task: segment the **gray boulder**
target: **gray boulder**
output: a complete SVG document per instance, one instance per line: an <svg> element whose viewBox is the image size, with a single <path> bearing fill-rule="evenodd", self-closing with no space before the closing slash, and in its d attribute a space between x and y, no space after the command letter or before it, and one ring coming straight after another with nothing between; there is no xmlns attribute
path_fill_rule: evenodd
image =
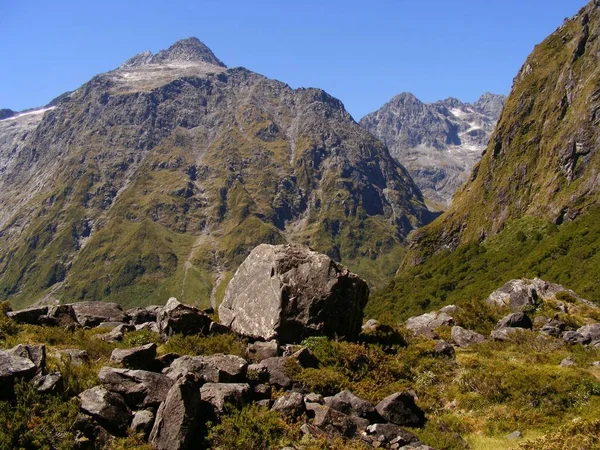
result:
<svg viewBox="0 0 600 450"><path fill-rule="evenodd" d="M178 381L169 391L165 400L157 411L156 419L149 437L149 442L155 450L185 450L197 448L199 439L203 431L203 421L201 415L201 402L199 386L192 376L186 376Z"/></svg>
<svg viewBox="0 0 600 450"><path fill-rule="evenodd" d="M586 344L600 342L600 323L593 323L595 324L590 324L580 327L577 331L582 338L580 343Z"/></svg>
<svg viewBox="0 0 600 450"><path fill-rule="evenodd" d="M45 370L46 362L46 348L44 344L30 345L19 344L8 351L10 353L14 355L19 357L28 359L33 362L36 368L36 374L41 374Z"/></svg>
<svg viewBox="0 0 600 450"><path fill-rule="evenodd" d="M450 344L443 340L439 340L441 341L438 341L434 349L434 353L438 356L446 357L451 359L455 359L455 351L454 347Z"/></svg>
<svg viewBox="0 0 600 450"><path fill-rule="evenodd" d="M169 367L163 370L164 374L173 379L178 379L189 373L194 374L198 380L216 383L232 383L245 381L248 364L243 358L233 355L216 354L209 356L183 356L173 361Z"/></svg>
<svg viewBox="0 0 600 450"><path fill-rule="evenodd" d="M518 331L518 328L504 327L494 330L490 334L490 338L493 340L502 342L509 341L514 334Z"/></svg>
<svg viewBox="0 0 600 450"><path fill-rule="evenodd" d="M87 351L78 349L61 349L56 351L54 355L60 360L65 359L73 366L81 366L90 362L89 355Z"/></svg>
<svg viewBox="0 0 600 450"><path fill-rule="evenodd" d="M247 348L249 357L251 361L259 362L267 358L280 356L280 348L278 342L274 340L266 342L258 341L254 343L250 343Z"/></svg>
<svg viewBox="0 0 600 450"><path fill-rule="evenodd" d="M212 321L209 316L197 308L181 303L175 298L169 298L167 304L157 312L157 323L159 332L167 336L175 334L181 334L185 335L194 334L199 334L208 335Z"/></svg>
<svg viewBox="0 0 600 450"><path fill-rule="evenodd" d="M72 308L79 325L86 327L94 327L103 322L127 322L127 317L121 306L115 303L102 302L98 301L88 301L70 304Z"/></svg>
<svg viewBox="0 0 600 450"><path fill-rule="evenodd" d="M451 337L453 342L460 347L465 348L485 341L485 337L480 334L466 329L459 326L454 326L451 330Z"/></svg>
<svg viewBox="0 0 600 450"><path fill-rule="evenodd" d="M306 403L310 403L325 404L324 397L320 394L314 393L310 393L305 396L305 401Z"/></svg>
<svg viewBox="0 0 600 450"><path fill-rule="evenodd" d="M113 343L119 342L123 340L125 333L131 331L135 331L135 326L128 324L121 324L112 328L109 332L95 336L97 338L106 342Z"/></svg>
<svg viewBox="0 0 600 450"><path fill-rule="evenodd" d="M273 411L275 411L287 417L294 419L300 417L306 410L302 394L296 392L292 392L278 398L273 405L271 409Z"/></svg>
<svg viewBox="0 0 600 450"><path fill-rule="evenodd" d="M405 324L406 328L417 334L421 334L427 330L431 330L432 331L441 326L451 326L455 324L454 318L444 312L438 312L435 311L427 313L418 316L412 317L407 320Z"/></svg>
<svg viewBox="0 0 600 450"><path fill-rule="evenodd" d="M14 381L21 378L30 379L36 374L37 369L35 364L28 358L19 356L7 351L0 351L0 398L12 397L14 394Z"/></svg>
<svg viewBox="0 0 600 450"><path fill-rule="evenodd" d="M254 249L238 269L227 288L224 299L219 308L219 316L222 323L241 335L264 340L276 339L282 343L298 342L306 337L316 335L355 337L360 333L364 308L368 299L369 289L363 280L326 256L299 245L281 245L277 246L262 244Z"/></svg>
<svg viewBox="0 0 600 450"><path fill-rule="evenodd" d="M286 375L285 370L285 361L288 359L285 357L277 357L273 358L267 358L260 363L267 368L266 369L269 375L269 380L270 384L283 389L287 389L291 388L292 384L292 380Z"/></svg>
<svg viewBox="0 0 600 450"><path fill-rule="evenodd" d="M119 435L125 434L131 420L132 414L121 396L100 386L96 386L81 393L79 397L81 404L81 410L95 419L104 427L109 431Z"/></svg>
<svg viewBox="0 0 600 450"><path fill-rule="evenodd" d="M122 369L109 367L103 367L100 371L98 376L100 381L104 386L109 391L121 394L129 405L135 409L153 407L158 407L166 398L169 391L175 382L170 378L162 374L147 371L139 370Z"/></svg>
<svg viewBox="0 0 600 450"><path fill-rule="evenodd" d="M380 416L373 405L367 401L358 397L348 390L345 390L332 397L326 397L324 400L325 405L345 414L351 416L359 417L367 420L371 422L381 421Z"/></svg>
<svg viewBox="0 0 600 450"><path fill-rule="evenodd" d="M130 317L130 323L134 325L138 325L143 324L149 322L156 322L158 313L162 307L160 306L155 305L142 308L135 308L127 310L126 314Z"/></svg>
<svg viewBox="0 0 600 450"><path fill-rule="evenodd" d="M211 405L212 413L216 415L223 413L226 404L241 408L242 406L250 401L250 386L245 383L205 383L200 389L200 394L202 402Z"/></svg>
<svg viewBox="0 0 600 450"><path fill-rule="evenodd" d="M367 427L366 431L367 435L373 438L371 442L377 442L391 444L399 444L396 448L402 446L414 443L419 442L418 437L414 434L405 430L398 426L390 423L385 424L377 423Z"/></svg>
<svg viewBox="0 0 600 450"><path fill-rule="evenodd" d="M8 317L14 320L19 323L37 325L43 322L43 318L48 316L48 306L37 306L15 311L11 311L6 314Z"/></svg>
<svg viewBox="0 0 600 450"><path fill-rule="evenodd" d="M380 416L388 422L401 426L408 426L419 427L424 425L425 421L425 413L416 405L414 395L408 392L398 392L387 397L377 404L376 409Z"/></svg>
<svg viewBox="0 0 600 450"><path fill-rule="evenodd" d="M149 344L128 349L114 349L111 355L110 361L117 364L121 364L126 367L136 369L145 369L150 368L154 365L155 361L157 346L154 342Z"/></svg>
<svg viewBox="0 0 600 450"><path fill-rule="evenodd" d="M565 331L561 336L564 341L569 344L579 344L583 342L583 336L576 331Z"/></svg>
<svg viewBox="0 0 600 450"><path fill-rule="evenodd" d="M37 377L33 380L33 385L38 392L45 393L54 392L58 389L61 384L62 380L62 376L60 372L55 372Z"/></svg>
<svg viewBox="0 0 600 450"><path fill-rule="evenodd" d="M307 409L310 405L310 412L314 417L311 424L316 427L330 437L342 436L343 437L350 438L354 437L357 431L357 426L350 416L346 415L327 406L312 403L307 405Z"/></svg>
<svg viewBox="0 0 600 450"><path fill-rule="evenodd" d="M523 312L516 312L508 315L502 318L497 324L496 329L505 328L518 328L531 329L533 328L533 324L529 316Z"/></svg>
<svg viewBox="0 0 600 450"><path fill-rule="evenodd" d="M562 333L566 330L566 324L563 322L555 319L551 319L546 321L542 326L540 331L545 334L555 337L560 337Z"/></svg>
<svg viewBox="0 0 600 450"><path fill-rule="evenodd" d="M147 439L152 429L154 422L154 413L150 410L142 410L135 412L129 430L135 434L139 433L143 433L144 437Z"/></svg>

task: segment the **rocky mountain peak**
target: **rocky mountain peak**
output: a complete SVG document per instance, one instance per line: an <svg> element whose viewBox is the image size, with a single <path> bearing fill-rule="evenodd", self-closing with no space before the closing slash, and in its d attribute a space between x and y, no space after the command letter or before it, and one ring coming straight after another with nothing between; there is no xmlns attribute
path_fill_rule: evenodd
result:
<svg viewBox="0 0 600 450"><path fill-rule="evenodd" d="M159 51L156 55L149 51L145 51L134 56L126 61L120 68L127 68L138 67L150 64L197 63L207 63L216 66L226 68L225 64L215 56L213 52L203 43L196 37L189 38L180 40L176 42L167 49Z"/></svg>
<svg viewBox="0 0 600 450"><path fill-rule="evenodd" d="M503 108L506 98L504 95L495 94L488 92L480 97L476 102L471 105L475 111L488 116L494 117L498 119Z"/></svg>

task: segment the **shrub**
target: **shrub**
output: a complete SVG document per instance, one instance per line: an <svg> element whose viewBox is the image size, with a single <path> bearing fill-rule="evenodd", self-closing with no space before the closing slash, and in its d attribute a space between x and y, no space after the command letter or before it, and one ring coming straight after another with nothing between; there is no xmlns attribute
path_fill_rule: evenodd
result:
<svg viewBox="0 0 600 450"><path fill-rule="evenodd" d="M246 350L246 343L232 334L226 334L209 336L195 335L185 335L176 334L169 339L162 349L163 353L176 353L182 355L190 355L194 356L203 355L209 355L217 353L221 353L241 356L245 356Z"/></svg>
<svg viewBox="0 0 600 450"><path fill-rule="evenodd" d="M589 421L575 420L571 423L560 427L557 431L549 433L545 436L532 440L528 440L520 444L518 448L521 450L568 450L575 449L596 450L600 450L600 420Z"/></svg>

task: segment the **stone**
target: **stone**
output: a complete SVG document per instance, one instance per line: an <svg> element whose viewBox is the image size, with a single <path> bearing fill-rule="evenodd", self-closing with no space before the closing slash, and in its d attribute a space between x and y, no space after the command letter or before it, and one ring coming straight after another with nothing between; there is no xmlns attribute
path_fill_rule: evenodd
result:
<svg viewBox="0 0 600 450"><path fill-rule="evenodd" d="M216 383L229 383L244 382L246 378L248 364L243 358L233 355L216 354L208 356L184 356L177 359L167 368L163 370L163 373L173 379L178 379L184 376L188 373L193 373L198 380Z"/></svg>
<svg viewBox="0 0 600 450"><path fill-rule="evenodd" d="M103 367L100 371L98 376L100 381L107 390L121 394L129 405L135 409L153 407L158 407L166 398L169 391L175 382L170 378L162 374L158 373L140 370L123 369L108 367Z"/></svg>
<svg viewBox="0 0 600 450"><path fill-rule="evenodd" d="M218 416L223 413L226 403L239 408L250 401L250 386L245 383L205 383L200 389L201 402L210 404L214 413Z"/></svg>
<svg viewBox="0 0 600 450"><path fill-rule="evenodd" d="M55 356L59 359L66 359L71 365L76 366L81 366L90 362L90 360L88 352L84 350L74 349L63 349L55 351Z"/></svg>
<svg viewBox="0 0 600 450"><path fill-rule="evenodd" d="M425 413L416 405L414 395L408 392L398 392L387 397L377 404L376 409L380 416L388 422L401 426L408 426L419 427L424 425L425 421Z"/></svg>
<svg viewBox="0 0 600 450"><path fill-rule="evenodd" d="M21 378L30 379L36 374L37 369L35 364L28 358L21 357L11 353L8 351L0 351L0 398L12 397L14 394L14 381Z"/></svg>
<svg viewBox="0 0 600 450"><path fill-rule="evenodd" d="M146 322L144 323L135 325L135 330L137 331L146 330L155 333L159 334L159 332L158 325L154 322Z"/></svg>
<svg viewBox="0 0 600 450"><path fill-rule="evenodd" d="M209 334L214 335L218 335L227 334L231 333L231 329L228 327L217 322L212 322L210 323L209 330Z"/></svg>
<svg viewBox="0 0 600 450"><path fill-rule="evenodd" d="M318 359L314 355L312 351L305 347L304 347L299 350L295 352L290 356L288 358L295 361L303 368L317 368L319 364Z"/></svg>
<svg viewBox="0 0 600 450"><path fill-rule="evenodd" d="M119 342L123 340L125 333L131 331L135 331L135 326L127 324L120 324L112 329L110 332L104 334L96 335L96 339L97 338L106 342L113 343Z"/></svg>
<svg viewBox="0 0 600 450"><path fill-rule="evenodd" d="M261 363L256 363L254 364L250 364L247 369L247 379L252 383L263 383L269 381L269 373L266 366Z"/></svg>
<svg viewBox="0 0 600 450"><path fill-rule="evenodd" d="M324 404L334 409L347 415L366 419L371 422L381 421L380 416L373 405L367 401L358 397L348 390L345 390L332 397L326 397L324 400Z"/></svg>
<svg viewBox="0 0 600 450"><path fill-rule="evenodd" d="M583 337L582 335L575 331L565 331L561 336L564 341L569 344L577 344L582 342L583 341Z"/></svg>
<svg viewBox="0 0 600 450"><path fill-rule="evenodd" d="M415 334L421 334L427 330L432 331L441 326L452 326L456 324L454 318L443 312L434 312L436 311L409 318L405 323L406 328L413 332Z"/></svg>
<svg viewBox="0 0 600 450"><path fill-rule="evenodd" d="M561 367L571 367L576 365L574 361L569 357L563 359L560 364Z"/></svg>
<svg viewBox="0 0 600 450"><path fill-rule="evenodd" d="M127 310L126 314L130 317L130 323L134 325L138 325L150 322L156 322L158 313L162 306L153 305L142 308L135 308Z"/></svg>
<svg viewBox="0 0 600 450"><path fill-rule="evenodd" d="M81 404L81 410L95 419L104 427L118 435L124 435L129 425L132 416L131 412L125 403L121 395L108 391L105 387L97 386L80 393L79 397Z"/></svg>
<svg viewBox="0 0 600 450"><path fill-rule="evenodd" d="M330 437L340 436L348 438L352 438L356 434L357 428L356 424L349 416L324 405L315 404L311 404L314 417L312 424L324 432Z"/></svg>
<svg viewBox="0 0 600 450"><path fill-rule="evenodd" d="M116 327L121 325L125 325L121 322L102 322L94 328L99 329L105 329L107 333L108 332L112 330Z"/></svg>
<svg viewBox="0 0 600 450"><path fill-rule="evenodd" d="M362 331L369 332L375 332L381 326L380 322L375 319L369 319L362 327Z"/></svg>
<svg viewBox="0 0 600 450"><path fill-rule="evenodd" d="M295 419L300 417L306 410L302 394L296 392L292 392L278 398L273 405L271 409L273 411L275 411L289 418Z"/></svg>
<svg viewBox="0 0 600 450"><path fill-rule="evenodd" d="M142 410L136 411L134 415L129 429L135 434L143 433L146 440L152 429L154 422L154 414L151 410Z"/></svg>
<svg viewBox="0 0 600 450"><path fill-rule="evenodd" d="M505 436L506 439L513 440L520 439L522 438L522 434L521 432L517 430Z"/></svg>
<svg viewBox="0 0 600 450"><path fill-rule="evenodd" d="M272 390L270 385L268 384L259 384L252 387L252 398L255 400L259 400L270 399L271 397Z"/></svg>
<svg viewBox="0 0 600 450"><path fill-rule="evenodd" d="M227 289L219 310L220 321L237 333L254 339L269 340L276 339L282 343L294 343L314 335L334 336L352 339L357 337L361 329L364 308L368 299L369 290L366 282L326 256L299 245L281 245L277 246L262 244L255 248L237 270Z"/></svg>
<svg viewBox="0 0 600 450"><path fill-rule="evenodd" d="M537 330L539 330L549 322L550 320L549 318L542 316L535 316L533 320L533 328Z"/></svg>
<svg viewBox="0 0 600 450"><path fill-rule="evenodd" d="M265 399L261 400L258 400L254 402L255 405L269 409L271 408L272 402L270 399Z"/></svg>
<svg viewBox="0 0 600 450"><path fill-rule="evenodd" d="M550 336L556 337L560 337L563 332L564 332L566 328L566 324L558 320L552 319L547 321L541 326L541 332Z"/></svg>
<svg viewBox="0 0 600 450"><path fill-rule="evenodd" d="M39 325L41 322L40 318L48 316L48 306L40 306L36 307L32 307L20 310L7 312L6 316L14 320L19 323L26 324Z"/></svg>
<svg viewBox="0 0 600 450"><path fill-rule="evenodd" d="M444 313L450 315L457 314L461 312L463 310L459 306L451 304L452 305L447 305L443 307L439 310L440 313Z"/></svg>
<svg viewBox="0 0 600 450"><path fill-rule="evenodd" d="M292 380L285 374L285 369L284 364L287 359L286 357L277 357L273 358L267 358L260 363L265 366L267 371L269 375L269 380L270 384L283 389L287 389L291 388L292 384Z"/></svg>
<svg viewBox="0 0 600 450"><path fill-rule="evenodd" d="M534 326L531 320L524 312L515 312L517 313L512 313L502 318L497 324L496 329L505 328L519 328L530 329Z"/></svg>
<svg viewBox="0 0 600 450"><path fill-rule="evenodd" d="M252 343L248 344L247 351L248 349L248 355L251 361L259 362L267 358L280 356L280 348L278 342L274 340L266 342L259 341Z"/></svg>
<svg viewBox="0 0 600 450"><path fill-rule="evenodd" d="M60 386L62 382L62 376L60 372L54 372L49 374L40 376L35 378L33 384L35 388L38 392L45 393L53 392L57 391Z"/></svg>
<svg viewBox="0 0 600 450"><path fill-rule="evenodd" d="M196 334L208 335L210 327L212 321L209 316L197 308L181 303L175 298L169 298L167 304L157 312L157 324L160 333L169 336L176 334L181 334L185 335Z"/></svg>
<svg viewBox="0 0 600 450"><path fill-rule="evenodd" d="M451 359L455 359L455 351L454 347L450 344L443 340L439 340L441 341L438 341L434 349L434 353L438 356L446 357Z"/></svg>
<svg viewBox="0 0 600 450"><path fill-rule="evenodd" d="M45 370L46 360L46 348L44 344L30 345L18 344L18 345L7 351L13 355L28 359L33 362L36 368L36 374L41 374Z"/></svg>
<svg viewBox="0 0 600 450"><path fill-rule="evenodd" d="M135 369L143 369L152 368L155 363L155 361L157 346L154 342L149 344L128 349L113 349L110 359L111 363L121 364L125 367Z"/></svg>
<svg viewBox="0 0 600 450"><path fill-rule="evenodd" d="M503 327L492 331L490 334L490 338L496 341L504 342L510 340L512 336L518 331L518 328Z"/></svg>
<svg viewBox="0 0 600 450"><path fill-rule="evenodd" d="M199 441L203 431L203 421L201 415L201 401L199 385L192 376L185 376L175 383L169 391L165 400L158 409L155 422L149 437L149 442L155 450L190 450L199 447Z"/></svg>
<svg viewBox="0 0 600 450"><path fill-rule="evenodd" d="M595 324L590 324L580 327L577 331L581 337L581 344L587 344L591 343L600 342L600 323L593 323Z"/></svg>
<svg viewBox="0 0 600 450"><path fill-rule="evenodd" d="M367 435L373 436L381 442L384 442L392 444L399 444L398 447L418 442L418 437L414 434L405 430L398 426L391 423L378 423L368 426L366 430Z"/></svg>
<svg viewBox="0 0 600 450"><path fill-rule="evenodd" d="M300 427L300 431L301 431L303 435L308 436L312 438L318 439L319 438L325 437L327 436L325 432L316 427L316 426L309 423L305 423Z"/></svg>
<svg viewBox="0 0 600 450"><path fill-rule="evenodd" d="M119 322L123 323L127 322L127 317L121 306L115 303L102 302L98 301L87 301L70 304L72 308L79 325L86 327L94 327L103 322Z"/></svg>
<svg viewBox="0 0 600 450"><path fill-rule="evenodd" d="M314 393L310 393L305 396L305 402L310 403L325 404L324 399L324 397L320 394Z"/></svg>
<svg viewBox="0 0 600 450"><path fill-rule="evenodd" d="M459 326L453 326L451 330L451 337L453 342L461 348L465 348L485 341L485 337L480 334L466 329Z"/></svg>

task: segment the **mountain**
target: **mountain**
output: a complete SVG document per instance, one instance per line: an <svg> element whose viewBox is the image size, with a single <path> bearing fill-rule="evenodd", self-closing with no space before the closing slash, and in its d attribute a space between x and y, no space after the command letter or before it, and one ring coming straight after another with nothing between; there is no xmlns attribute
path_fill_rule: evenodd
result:
<svg viewBox="0 0 600 450"><path fill-rule="evenodd" d="M0 295L19 307L38 301L114 300L126 306L159 303L174 295L186 302L206 306L217 303L234 271L251 249L261 243L303 242L339 260L378 286L391 277L404 251L407 233L433 219L420 192L405 169L392 158L384 145L352 120L341 102L319 89L295 89L242 68L229 69L200 41L192 37L154 55L148 51L133 57L117 69L97 76L76 90L60 97L45 108L15 114L0 122Z"/></svg>
<svg viewBox="0 0 600 450"><path fill-rule="evenodd" d="M594 0L533 50L516 77L496 129L481 161L474 169L468 182L457 192L449 209L434 222L415 233L410 252L394 285L373 304L378 311L394 310L400 315L432 304L449 302L459 298L482 297L512 278L540 277L552 282L569 285L591 301L600 302L598 271L600 264L600 97L600 3Z"/></svg>
<svg viewBox="0 0 600 450"><path fill-rule="evenodd" d="M408 169L416 183L427 198L444 207L450 204L453 195L457 188L465 182L473 166L479 161L502 110L505 96L486 93L472 105L452 98L428 104L422 102L410 93L404 93L395 97L376 111L367 115L360 120L360 124L385 143L394 157Z"/></svg>

